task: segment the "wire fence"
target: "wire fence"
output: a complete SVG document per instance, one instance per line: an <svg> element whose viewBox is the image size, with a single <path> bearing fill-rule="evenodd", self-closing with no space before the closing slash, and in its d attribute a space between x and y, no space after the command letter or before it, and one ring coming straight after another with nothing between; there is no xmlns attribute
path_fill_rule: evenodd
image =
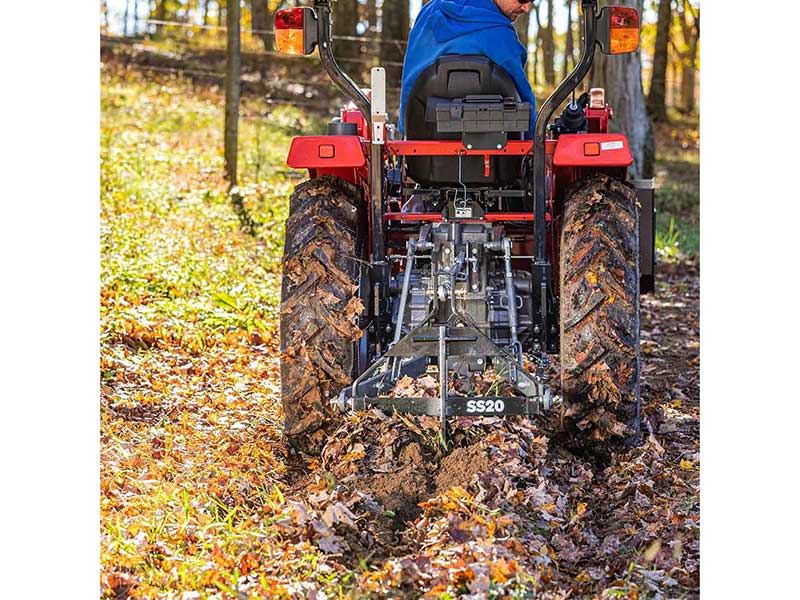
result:
<svg viewBox="0 0 800 600"><path fill-rule="evenodd" d="M382 60L377 57L340 57L336 59L343 64L358 64L403 67L405 63L398 61ZM319 55L315 54L304 57L292 57L274 50L260 49L258 51L240 50L240 56L255 58L262 56L279 56L291 59L302 58L320 63ZM101 35L101 41L111 44L144 43L158 39L147 36L142 38L109 36ZM185 38L179 38L166 36L162 38L171 43L191 48L191 42ZM225 47L221 46L216 47L212 46L208 47L195 45L193 50L197 52L212 51L225 52Z"/></svg>
<svg viewBox="0 0 800 600"><path fill-rule="evenodd" d="M268 93L262 93L258 95L259 100L270 106L289 105L306 108L318 112L334 114L344 105L344 98L338 104L325 98L313 98L297 97L305 92L307 88L330 91L332 95L338 95L335 85L332 81L307 81L299 82L261 81L261 85L267 90L277 85L283 86L286 93L291 95L272 95ZM155 65L133 62L121 63L127 68L142 72L178 76L203 77L224 80L225 72L212 69L203 69L192 66L178 65ZM119 46L138 46L158 50L162 49L156 45L146 44L132 40L123 40L104 37L102 41L102 45ZM263 118L266 114L248 113L242 113L240 118L251 119ZM389 95L399 95L402 90L398 87L386 89ZM247 84L250 73L243 73L242 80ZM368 84L362 84L361 87L368 87ZM293 88L298 92L292 93Z"/></svg>
<svg viewBox="0 0 800 600"><path fill-rule="evenodd" d="M159 26L170 26L193 29L227 31L227 27L222 25L197 24L178 21L150 19L143 19L142 22ZM389 44L399 46L407 46L407 40L393 39L380 37L358 36L342 35L334 34L332 39L337 40L366 42L373 44L384 45ZM252 35L269 35L274 36L274 29L269 29L241 28L242 33L248 33Z"/></svg>

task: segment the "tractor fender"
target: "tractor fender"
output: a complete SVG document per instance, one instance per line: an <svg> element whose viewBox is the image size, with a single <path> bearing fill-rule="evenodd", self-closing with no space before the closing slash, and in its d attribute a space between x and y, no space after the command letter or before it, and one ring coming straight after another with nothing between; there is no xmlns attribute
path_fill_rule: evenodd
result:
<svg viewBox="0 0 800 600"><path fill-rule="evenodd" d="M287 161L287 166L300 169L308 169L310 178L316 178L325 175L335 175L354 184L359 184L359 173L366 169L367 141L355 135L323 135L319 136L301 136L293 138L291 144Z"/></svg>
<svg viewBox="0 0 800 600"><path fill-rule="evenodd" d="M353 135L323 135L321 136L302 136L293 138L291 144L287 161L288 166L294 168L357 168L362 167L366 164L365 151L360 137Z"/></svg>
<svg viewBox="0 0 800 600"><path fill-rule="evenodd" d="M558 167L629 167L633 161L629 143L625 135L604 133L602 134L563 134L558 137L553 158L553 166Z"/></svg>

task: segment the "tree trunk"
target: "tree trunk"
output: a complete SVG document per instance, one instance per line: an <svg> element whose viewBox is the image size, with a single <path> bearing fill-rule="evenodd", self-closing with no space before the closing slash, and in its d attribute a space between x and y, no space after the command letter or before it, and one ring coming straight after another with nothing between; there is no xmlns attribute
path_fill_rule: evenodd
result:
<svg viewBox="0 0 800 600"><path fill-rule="evenodd" d="M379 32L377 27L378 21L378 13L377 6L378 0L367 0L367 5L366 14L368 25L367 31L369 32L370 37L377 36Z"/></svg>
<svg viewBox="0 0 800 600"><path fill-rule="evenodd" d="M554 69L555 47L553 22L554 6L554 0L547 0L547 10L548 22L547 27L543 29L541 39L544 74L544 80L550 87L555 86L555 67Z"/></svg>
<svg viewBox="0 0 800 600"><path fill-rule="evenodd" d="M128 26L129 20L129 16L130 0L125 0L125 6L123 20L123 36L128 36L128 32L129 30Z"/></svg>
<svg viewBox="0 0 800 600"><path fill-rule="evenodd" d="M272 50L272 41L271 36L265 32L270 29L269 18L269 9L267 0L251 0L251 28L253 31L252 36L261 40L265 50Z"/></svg>
<svg viewBox="0 0 800 600"><path fill-rule="evenodd" d="M597 51L591 81L591 87L605 87L606 102L614 109L614 117L610 124L610 130L617 132L624 133L628 138L634 162L629 169L629 173L632 178L648 178L653 176L655 152L655 145L651 123L647 114L641 78L641 49L633 53L613 56L606 56ZM644 0L615 0L615 4L636 7L641 13Z"/></svg>
<svg viewBox="0 0 800 600"><path fill-rule="evenodd" d="M384 0L382 12L382 26L380 58L382 66L386 69L387 79L387 88L399 88L401 82L402 66L388 64L392 63L404 63L406 45L401 42L408 39L409 29L409 8L406 0Z"/></svg>
<svg viewBox="0 0 800 600"><path fill-rule="evenodd" d="M529 52L529 37L530 13L523 13L514 24L519 39L526 51L526 60L525 69L527 73Z"/></svg>
<svg viewBox="0 0 800 600"><path fill-rule="evenodd" d="M157 21L166 21L167 0L158 0L156 4L155 17ZM161 33L164 27L161 23L157 23L155 29L157 35Z"/></svg>
<svg viewBox="0 0 800 600"><path fill-rule="evenodd" d="M650 89L647 99L647 112L654 121L667 121L666 102L666 75L668 60L668 48L671 19L671 0L660 0L658 11L657 29Z"/></svg>
<svg viewBox="0 0 800 600"><path fill-rule="evenodd" d="M106 0L102 0L101 5L101 12L103 19L103 23L107 28L108 26L108 9L107 2Z"/></svg>
<svg viewBox="0 0 800 600"><path fill-rule="evenodd" d="M574 68L575 64L574 52L575 46L573 32L573 27L572 8L573 0L566 0L567 16L567 24L563 69L562 77L566 78L570 72L571 68Z"/></svg>
<svg viewBox="0 0 800 600"><path fill-rule="evenodd" d="M688 0L679 0L679 18L685 46L685 50L681 54L682 77L681 82L681 108L684 113L689 114L693 112L695 107L695 89L696 67L700 30L700 9L694 9ZM689 24L688 13L692 14L693 22Z"/></svg>
<svg viewBox="0 0 800 600"><path fill-rule="evenodd" d="M228 1L226 9L227 41L225 87L225 127L224 138L225 142L224 153L226 177L233 187L237 182L238 118L239 114L241 57L240 26L240 5L238 0Z"/></svg>
<svg viewBox="0 0 800 600"><path fill-rule="evenodd" d="M204 26L207 26L209 24L208 11L208 4L209 0L202 0L202 21Z"/></svg>
<svg viewBox="0 0 800 600"><path fill-rule="evenodd" d="M134 14L133 35L137 35L140 29L140 23L139 4L138 0L134 0Z"/></svg>
<svg viewBox="0 0 800 600"><path fill-rule="evenodd" d="M340 0L333 6L332 17L333 22L332 29L334 36L346 36L350 37L358 35L357 26L359 19L359 4L358 0ZM343 66L346 70L348 65L346 59L351 58L358 58L360 54L360 41L338 39L333 42L333 47L336 57L344 59ZM349 63L351 68L354 63ZM384 3L389 4L389 0Z"/></svg>
<svg viewBox="0 0 800 600"><path fill-rule="evenodd" d="M534 44L533 65L532 69L534 73L532 78L534 87L539 84L539 59L542 36L542 27L540 17L540 2L533 2L532 10L536 23L536 34Z"/></svg>

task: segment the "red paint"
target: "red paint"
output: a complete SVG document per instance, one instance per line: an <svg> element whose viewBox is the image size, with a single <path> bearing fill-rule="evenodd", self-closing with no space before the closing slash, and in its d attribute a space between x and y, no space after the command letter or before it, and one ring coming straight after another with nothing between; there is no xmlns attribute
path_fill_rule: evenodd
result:
<svg viewBox="0 0 800 600"><path fill-rule="evenodd" d="M558 139L553 159L553 166L558 167L610 167L629 166L633 161L627 137L621 134L562 134ZM599 143L600 149L599 156L587 156L584 149L586 145L593 142Z"/></svg>
<svg viewBox="0 0 800 600"><path fill-rule="evenodd" d="M485 154L484 155L484 177L489 177L490 175L490 159L489 155Z"/></svg>
<svg viewBox="0 0 800 600"><path fill-rule="evenodd" d="M366 162L365 155L366 150L362 145L362 140L355 136L303 136L293 138L287 160L287 166L294 168L356 168L365 166ZM327 158L322 148L333 146L333 156Z"/></svg>
<svg viewBox="0 0 800 600"><path fill-rule="evenodd" d="M443 219L441 213L404 213L393 212L384 214L384 220L389 221L428 222L441 222ZM509 213L486 213L482 219L457 219L460 221L481 222L522 221L534 221L534 214L526 212L518 213L507 212ZM550 216L548 213L545 220L550 221Z"/></svg>
<svg viewBox="0 0 800 600"><path fill-rule="evenodd" d="M367 139L371 136L368 135L368 125L366 120L359 110L354 108L349 109L345 109L341 111L341 121L347 123L355 123L357 126L358 136Z"/></svg>
<svg viewBox="0 0 800 600"><path fill-rule="evenodd" d="M475 149L471 150L466 149L461 141L419 140L404 140L402 141L390 141L386 143L386 149L391 154L399 156L436 156L479 155L488 156L521 155L532 154L533 141L509 141L505 147L500 149L479 150ZM556 143L549 140L546 143L546 153L551 153Z"/></svg>
<svg viewBox="0 0 800 600"><path fill-rule="evenodd" d="M607 105L603 108L586 108L586 114L589 125L588 133L608 133L608 123L613 117L613 110Z"/></svg>

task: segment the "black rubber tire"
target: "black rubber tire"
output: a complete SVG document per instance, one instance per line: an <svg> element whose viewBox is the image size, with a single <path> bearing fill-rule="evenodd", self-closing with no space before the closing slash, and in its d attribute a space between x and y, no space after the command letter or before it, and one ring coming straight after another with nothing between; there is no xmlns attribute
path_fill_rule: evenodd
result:
<svg viewBox="0 0 800 600"><path fill-rule="evenodd" d="M298 185L291 196L289 217L286 222L280 319L282 402L286 419L286 431L290 442L296 449L313 454L318 452L339 420L339 416L328 401L353 379L358 359L354 342L363 335L358 323L364 305L357 296L359 277L366 249L366 240L362 194L357 187L337 177L324 176Z"/></svg>
<svg viewBox="0 0 800 600"><path fill-rule="evenodd" d="M599 444L629 446L639 442L641 431L639 263L639 212L635 187L604 175L594 175L574 185L565 196L560 252L561 380L566 432L574 433L575 445L598 449Z"/></svg>

